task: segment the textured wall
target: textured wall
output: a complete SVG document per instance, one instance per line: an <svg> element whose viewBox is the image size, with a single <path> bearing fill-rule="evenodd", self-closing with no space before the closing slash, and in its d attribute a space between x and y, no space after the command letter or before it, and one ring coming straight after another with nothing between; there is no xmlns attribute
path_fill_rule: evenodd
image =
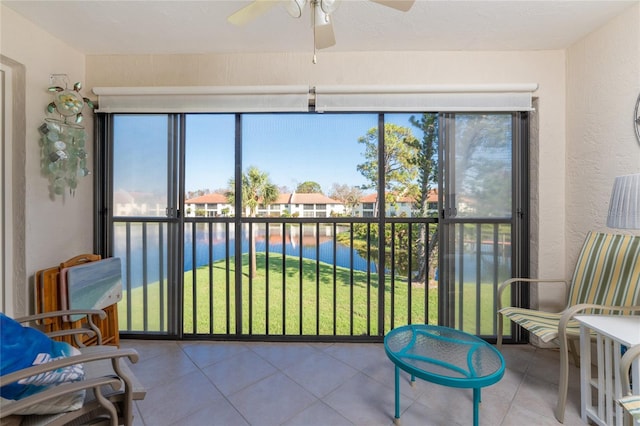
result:
<svg viewBox="0 0 640 426"><path fill-rule="evenodd" d="M0 4L2 54L26 66L27 73L26 139L27 143L25 177L27 275L92 248L92 199L90 178L82 180L75 198L53 201L49 199L46 179L40 175L37 127L42 119L49 96L46 92L50 73L67 73L72 81L85 81L85 95L95 86L234 85L407 84L539 83L536 118L539 130L536 155L537 184L532 195L537 204L537 242L532 246L540 275L559 277L571 275L576 251L589 228L603 227L611 181L616 175L640 170L640 156L630 125L632 105L640 86L640 6L636 6L573 46L567 51L497 52L415 52L319 53L317 65L311 64L311 54L184 55L180 56L83 56ZM550 292L550 301L558 298Z"/></svg>
<svg viewBox="0 0 640 426"><path fill-rule="evenodd" d="M14 186L14 199L20 199L24 206L24 219L15 225L23 227L24 240L19 242L13 251L25 254L25 272L15 276L15 292L14 315L26 314L32 301L33 275L35 271L55 265L78 254L92 251L92 218L93 210L91 177L81 180L75 198L68 195L63 199L50 200L47 178L40 174L40 152L38 128L45 117L46 106L52 99L46 88L50 85L49 75L53 73L67 73L71 82L84 81L85 59L83 55L46 33L5 6L0 5L0 37L3 56L24 66L26 71L25 92L25 126L24 149L24 164L14 164L14 171L22 174L23 185ZM87 131L91 134L91 120L89 120ZM89 140L89 149L93 144Z"/></svg>
<svg viewBox="0 0 640 426"><path fill-rule="evenodd" d="M352 85L468 84L481 83L539 83L539 89L536 93L538 110L535 119L539 126L534 167L539 171L533 197L537 200L538 214L537 219L539 234L532 237L539 240L533 247L544 247L543 251L534 253L534 258L538 259L537 269L553 276L565 276L564 264L557 259L564 259L564 187L565 129L564 125L565 103L565 56L563 51L538 51L534 52L435 52L319 53L317 65L312 64L310 54L247 54L159 56L155 55L133 56L87 56L87 75L89 87L102 86L259 85L319 85L323 84Z"/></svg>
<svg viewBox="0 0 640 426"><path fill-rule="evenodd" d="M633 108L640 90L640 3L570 47L567 52L567 132L566 223L567 265L575 265L579 249L587 232L591 230L614 232L622 231L605 228L610 194L615 176L640 172L640 147L635 138L632 123ZM636 234L640 231L623 231Z"/></svg>

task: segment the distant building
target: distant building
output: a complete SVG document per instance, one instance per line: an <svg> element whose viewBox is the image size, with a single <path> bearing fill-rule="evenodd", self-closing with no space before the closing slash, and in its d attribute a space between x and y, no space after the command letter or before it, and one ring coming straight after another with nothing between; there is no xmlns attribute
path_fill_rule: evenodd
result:
<svg viewBox="0 0 640 426"><path fill-rule="evenodd" d="M326 217L344 214L345 206L340 202L319 193L281 193L274 202L266 206L259 205L256 212L258 217L279 217L283 216L306 217ZM206 194L185 201L186 217L208 217L229 216L234 214L234 207L223 194Z"/></svg>
<svg viewBox="0 0 640 426"><path fill-rule="evenodd" d="M386 203L385 210L387 217L411 217L415 216L415 200L411 197L398 197L394 203ZM368 217L374 217L377 213L378 209L377 200L377 194L373 193L364 196L360 198L360 202L354 210L355 216ZM436 189L431 189L427 199L427 214L432 215L437 214L438 198L438 193Z"/></svg>
<svg viewBox="0 0 640 426"><path fill-rule="evenodd" d="M335 215L342 215L345 211L345 206L341 202L326 196L320 193L292 193L289 203L291 213L301 217L329 217Z"/></svg>
<svg viewBox="0 0 640 426"><path fill-rule="evenodd" d="M233 206L229 203L227 198L225 195L217 193L212 193L185 200L185 217L213 217L228 216L233 213Z"/></svg>
<svg viewBox="0 0 640 426"><path fill-rule="evenodd" d="M284 216L317 218L344 215L347 211L347 207L341 202L320 193L281 193L274 202L266 206L260 204L257 209L257 217L280 217ZM185 201L185 217L211 217L234 216L234 207L223 194L213 193L196 197ZM387 203L385 210L388 217L401 216L411 217L415 216L415 199L408 197L401 197L394 203ZM378 209L377 204L377 194L369 194L360 198L359 204L352 209L352 215L360 217L374 217ZM427 202L428 214L437 214L438 196L437 190L430 190Z"/></svg>
<svg viewBox="0 0 640 426"><path fill-rule="evenodd" d="M122 190L116 190L113 195L114 207L113 216L131 216L164 217L167 213L167 206L163 196L159 196L155 194L139 192L130 192Z"/></svg>

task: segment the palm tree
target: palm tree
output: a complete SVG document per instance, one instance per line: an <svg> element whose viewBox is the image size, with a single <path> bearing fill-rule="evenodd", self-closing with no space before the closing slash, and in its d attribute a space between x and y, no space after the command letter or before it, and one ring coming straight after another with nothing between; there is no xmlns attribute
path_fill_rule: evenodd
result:
<svg viewBox="0 0 640 426"><path fill-rule="evenodd" d="M268 173L260 171L257 167L252 166L241 176L242 182L242 207L247 217L256 217L258 206L262 205L267 206L277 200L279 193L277 186L270 181ZM256 267L255 235L250 235L251 245L251 254L249 268L251 278L255 277L257 268ZM230 190L227 194L230 203L235 203L235 182L233 179L229 181Z"/></svg>

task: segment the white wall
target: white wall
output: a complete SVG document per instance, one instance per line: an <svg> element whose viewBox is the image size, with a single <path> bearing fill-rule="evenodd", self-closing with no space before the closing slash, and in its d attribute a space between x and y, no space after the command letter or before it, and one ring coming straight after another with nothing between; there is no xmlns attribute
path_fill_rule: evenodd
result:
<svg viewBox="0 0 640 426"><path fill-rule="evenodd" d="M567 49L567 88L566 209L566 224L567 264L574 265L581 245L588 230L640 234L636 231L612 230L605 227L610 194L615 176L640 172L640 146L636 140L632 124L634 106L640 90L640 3Z"/></svg>
<svg viewBox="0 0 640 426"><path fill-rule="evenodd" d="M565 51L531 51L527 52L408 52L318 53L318 64L312 64L312 54L251 54L195 55L87 56L88 87L107 86L256 85L322 85L366 85L512 83L539 83L536 120L539 124L538 152L531 157L539 160L538 182L533 188L539 214L535 224L540 233L532 237L540 242L531 246L545 248L535 255L539 263L533 268L553 277L566 277L564 244L565 162Z"/></svg>
<svg viewBox="0 0 640 426"><path fill-rule="evenodd" d="M416 52L318 53L318 65L311 64L311 54L266 54L98 56L86 57L49 35L4 6L0 6L1 20L1 53L25 65L27 72L27 157L25 175L27 276L31 277L36 270L53 265L74 255L92 251L92 210L91 177L82 181L75 197L53 201L49 199L46 179L39 174L38 127L49 99L46 89L50 73L67 73L72 81L85 81L85 96L95 86L232 85L408 84L539 83L536 120L539 131L536 150L538 181L533 196L540 216L534 221L540 235L534 235L538 272L545 276L568 277L586 230L603 227L611 181L617 175L640 170L640 151L633 138L630 116L640 85L640 6L635 6L565 51L497 52Z"/></svg>
<svg viewBox="0 0 640 426"><path fill-rule="evenodd" d="M51 36L4 5L0 5L0 51L2 55L24 65L26 72L25 96L26 138L25 165L17 165L24 174L26 185L17 189L17 196L24 199L25 210L24 215L25 239L14 249L25 253L26 277L15 283L14 316L32 312L31 304L33 281L33 275L37 270L54 266L78 254L93 252L93 230L92 177L80 181L75 197L66 196L52 200L49 194L47 178L40 174L40 152L38 128L45 117L46 106L52 99L48 91L50 73L66 73L72 83L85 80L85 59L84 55ZM90 137L88 142L89 154L92 158L92 139L91 119L86 126ZM82 91L85 96L90 92Z"/></svg>
<svg viewBox="0 0 640 426"><path fill-rule="evenodd" d="M557 211L557 220L564 222L563 232L545 241L542 237L537 254L548 258L539 265L540 276L550 276L545 265L564 258L565 272L564 277L570 278L587 231L622 232L606 228L606 218L614 176L640 172L640 147L635 138L632 123L633 108L640 89L640 4L633 7L574 44L566 52L566 146L563 152L565 179L547 187L541 182L539 207L541 215L540 230L544 236L543 211L552 214ZM547 289L531 296L541 306L557 306L564 293L562 289ZM544 191L565 193L565 205L556 205L543 195ZM548 171L540 167L539 173L542 177ZM556 246L565 246L564 252L556 250ZM636 231L624 231L628 233L639 233Z"/></svg>

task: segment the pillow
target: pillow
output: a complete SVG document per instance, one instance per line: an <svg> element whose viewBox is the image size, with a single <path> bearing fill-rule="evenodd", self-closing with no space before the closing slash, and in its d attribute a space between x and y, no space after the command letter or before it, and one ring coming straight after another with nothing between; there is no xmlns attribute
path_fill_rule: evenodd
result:
<svg viewBox="0 0 640 426"><path fill-rule="evenodd" d="M24 326L0 312L0 375L11 373L34 365L46 363L62 358L80 354L79 350L65 342L54 341L37 329ZM0 396L5 399L18 400L50 388L61 383L80 381L84 379L84 369L81 363L23 379L17 382L0 387ZM84 400L85 392L82 391L62 396L33 406L19 414L49 414L75 410L81 408Z"/></svg>

